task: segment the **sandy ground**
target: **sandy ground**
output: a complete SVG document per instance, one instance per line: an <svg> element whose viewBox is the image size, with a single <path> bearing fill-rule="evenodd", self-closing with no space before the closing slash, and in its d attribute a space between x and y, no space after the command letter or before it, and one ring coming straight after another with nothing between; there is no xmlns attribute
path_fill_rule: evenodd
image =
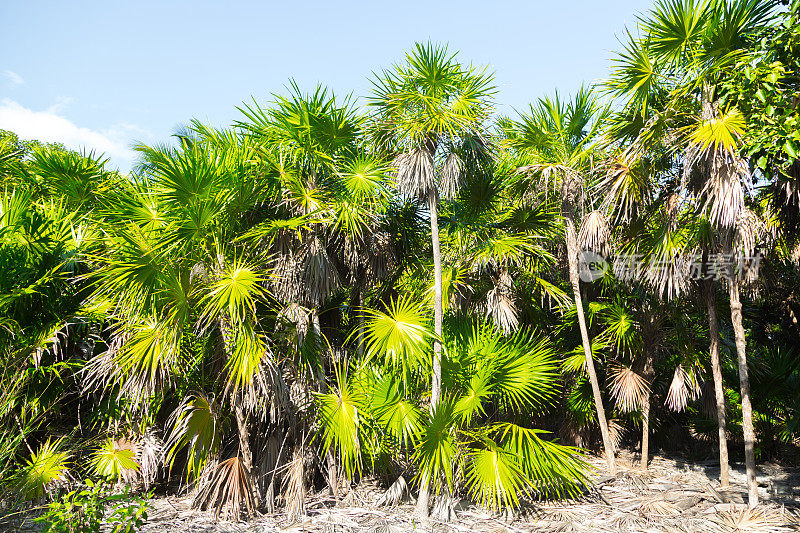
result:
<svg viewBox="0 0 800 533"><path fill-rule="evenodd" d="M208 533L237 532L388 532L415 531L458 532L689 532L761 532L800 531L800 469L788 469L768 464L759 466L759 492L763 502L756 511L748 511L746 504L745 476L742 465L735 465L732 472L732 485L728 491L719 491L718 466L686 462L655 456L647 473L638 470L629 456L620 459L620 473L614 478L602 475L603 463L600 459L592 461L600 473L594 476L594 489L580 499L557 502L528 502L511 517L494 514L463 501L455 504L454 515L446 522L432 519L421 523L415 519L411 500L393 507L377 506L383 490L367 481L352 489L340 502L332 502L322 494L309 498L306 518L291 523L284 514L264 515L244 523L218 521L211 515L190 510L190 498L161 498L154 500L144 532L177 532Z"/></svg>

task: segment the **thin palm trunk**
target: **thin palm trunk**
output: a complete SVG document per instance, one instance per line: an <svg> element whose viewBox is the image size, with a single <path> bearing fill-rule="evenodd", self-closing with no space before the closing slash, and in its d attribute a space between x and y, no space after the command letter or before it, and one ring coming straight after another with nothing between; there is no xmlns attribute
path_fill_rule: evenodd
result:
<svg viewBox="0 0 800 533"><path fill-rule="evenodd" d="M707 309L709 325L710 347L710 356L715 393L718 428L720 472L720 486L726 489L729 485L729 464L727 444L726 415L726 408L719 352L719 330L716 307L716 293L713 280L707 280L705 284L705 298Z"/></svg>
<svg viewBox="0 0 800 533"><path fill-rule="evenodd" d="M438 406L441 394L441 343L443 315L442 294L442 270L438 220L438 208L437 193L434 189L429 195L429 202L434 268L434 329L435 337L433 341L433 365L431 399L431 405L432 411Z"/></svg>
<svg viewBox="0 0 800 533"><path fill-rule="evenodd" d="M576 229L573 212L570 208L565 215L565 230L569 275L573 291L586 362L586 366L593 392L595 405L609 471L612 474L616 474L614 451L609 431L598 380L596 375L588 332L585 319L580 288L580 281L578 273L578 249Z"/></svg>
<svg viewBox="0 0 800 533"><path fill-rule="evenodd" d="M249 476L253 474L253 456L250 444L250 435L248 425L248 417L244 409L240 404L235 407L235 416L237 424L239 443L239 452L242 458L242 463L246 470Z"/></svg>
<svg viewBox="0 0 800 533"><path fill-rule="evenodd" d="M442 282L441 255L438 220L438 193L435 189L429 192L428 201L429 205L434 266L434 329L435 337L433 341L433 359L431 401L431 412L435 410L439 403L441 395L441 344L443 315L442 302ZM426 478L421 483L416 512L421 517L427 517L429 508L429 486L430 480Z"/></svg>
<svg viewBox="0 0 800 533"><path fill-rule="evenodd" d="M729 281L729 288L731 315L735 338L741 392L743 432L745 447L745 457L748 491L748 502L750 507L758 506L758 498L755 461L755 435L752 417L752 410L750 394L750 386L748 374L746 355L746 341L742 317L742 306L740 300L738 279L734 276Z"/></svg>
<svg viewBox="0 0 800 533"><path fill-rule="evenodd" d="M261 496L257 483L252 483L252 477L254 473L253 466L253 457L252 450L250 446L250 435L248 425L248 415L242 403L242 399L236 397L241 395L235 392L231 396L231 400L234 405L234 412L236 420L238 433L238 447L244 468L251 481L251 486L255 486L255 491L254 502L257 509L260 504ZM228 318L223 316L218 322L225 352L229 357L233 349L232 343L233 336Z"/></svg>
<svg viewBox="0 0 800 533"><path fill-rule="evenodd" d="M336 460L331 447L326 453L325 458L327 470L326 480L328 484L329 490L332 497L338 498L338 474ZM311 326L312 338L319 352L322 345L321 340L321 325L318 309L313 309L311 313ZM318 385L319 392L323 393L327 391L327 384L324 378L324 370L318 377Z"/></svg>
<svg viewBox="0 0 800 533"><path fill-rule="evenodd" d="M654 359L652 349L647 349L643 373L648 385L645 395L642 410L642 429L641 456L640 465L642 469L647 470L649 458L649 431L650 429L649 422L651 403L651 386L654 375Z"/></svg>

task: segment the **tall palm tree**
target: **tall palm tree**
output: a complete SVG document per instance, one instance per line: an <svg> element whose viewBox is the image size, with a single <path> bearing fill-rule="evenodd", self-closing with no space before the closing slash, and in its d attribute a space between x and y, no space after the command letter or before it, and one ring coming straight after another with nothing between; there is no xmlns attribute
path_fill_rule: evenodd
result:
<svg viewBox="0 0 800 533"><path fill-rule="evenodd" d="M374 107L373 124L376 139L379 146L396 155L394 163L398 188L402 194L423 199L427 202L430 223L434 273L434 329L431 398L431 409L435 410L441 398L441 368L443 305L442 300L442 264L438 213L440 196L452 197L458 187L461 176L462 164L455 148L465 142L470 142L478 149L487 144L484 129L491 110L491 99L495 91L492 75L485 70L463 65L443 46L417 43L413 51L407 54L405 62L385 71L373 80L374 92L369 104ZM428 516L428 480L423 480L417 510L420 515Z"/></svg>
<svg viewBox="0 0 800 533"><path fill-rule="evenodd" d="M507 141L519 153L522 160L527 163L519 169L523 176L520 182L525 191L541 190L550 191L557 196L563 219L569 277L572 288L587 368L593 392L596 413L601 432L609 472L616 473L614 452L594 363L584 312L578 268L579 252L577 227L582 213L586 206L586 192L593 171L592 158L596 148L604 114L591 91L582 88L572 101L562 101L559 97L542 99L517 121L510 120L505 122Z"/></svg>
<svg viewBox="0 0 800 533"><path fill-rule="evenodd" d="M641 18L642 38L631 38L631 45L620 59L620 66L612 82L613 88L639 112L638 119L646 118L648 101L655 95L666 95L664 109L659 113L656 121L676 143L686 149L682 164L685 171L680 187L697 199L717 232L730 235L744 209L744 191L747 181L746 163L737 155L736 139L745 129L737 110L721 110L722 84L729 69L751 49L751 44L770 21L775 3L768 0L705 1L685 0L659 0L649 14ZM732 279L729 284L742 394L749 502L753 507L758 501L755 478L754 434L750 404L744 333L741 323L738 284ZM712 367L718 366L714 361L716 339L711 340ZM725 415L718 413L721 437ZM716 383L718 400L721 394L721 383ZM721 438L720 455L725 455Z"/></svg>

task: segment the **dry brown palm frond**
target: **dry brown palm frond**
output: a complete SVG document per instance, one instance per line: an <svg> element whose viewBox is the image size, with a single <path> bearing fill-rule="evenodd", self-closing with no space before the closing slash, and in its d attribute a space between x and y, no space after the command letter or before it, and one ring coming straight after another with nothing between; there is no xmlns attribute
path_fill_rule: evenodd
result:
<svg viewBox="0 0 800 533"><path fill-rule="evenodd" d="M269 279L270 289L277 299L284 302L291 302L300 300L302 292L302 263L296 253L289 251L290 252L276 254L272 266L272 275Z"/></svg>
<svg viewBox="0 0 800 533"><path fill-rule="evenodd" d="M296 303L290 303L282 308L277 315L275 328L276 330L283 329L288 330L290 337L297 337L293 339L298 347L302 345L309 328L311 310ZM293 328L294 335L290 334Z"/></svg>
<svg viewBox="0 0 800 533"><path fill-rule="evenodd" d="M423 147L419 147L396 157L393 163L398 188L401 193L414 197L424 198L431 191L436 189L436 181L433 156L429 150Z"/></svg>
<svg viewBox="0 0 800 533"><path fill-rule="evenodd" d="M689 277L691 270L691 256L677 251L670 254L665 253L651 258L647 264L644 274L646 282L660 295L669 300L677 298L682 295L690 288Z"/></svg>
<svg viewBox="0 0 800 533"><path fill-rule="evenodd" d="M716 516L712 517L712 521L719 525L723 531L734 533L778 533L792 530L785 523L781 517L781 513L769 509L747 508L748 509L725 511L717 514Z"/></svg>
<svg viewBox="0 0 800 533"><path fill-rule="evenodd" d="M377 506L395 506L402 502L409 494L409 489L405 478L401 475L395 481L381 496L376 503Z"/></svg>
<svg viewBox="0 0 800 533"><path fill-rule="evenodd" d="M363 244L361 235L358 236L350 234L346 234L341 238L335 240L339 243L339 251L346 267L350 283L354 283L356 279L356 274L363 261Z"/></svg>
<svg viewBox="0 0 800 533"><path fill-rule="evenodd" d="M209 282L209 278L208 271L206 267L202 262L198 262L191 269L189 278L191 286L197 283L205 283Z"/></svg>
<svg viewBox="0 0 800 533"><path fill-rule="evenodd" d="M140 466L140 473L145 491L149 490L151 485L155 482L161 465L164 463L165 451L164 444L152 430L148 429L138 440L138 454L135 459Z"/></svg>
<svg viewBox="0 0 800 533"><path fill-rule="evenodd" d="M232 392L232 402L237 405L242 405L247 412L255 414L260 421L279 420L289 403L289 393L280 370L276 364L272 353L268 350L249 382L245 382L235 393L230 385L225 392Z"/></svg>
<svg viewBox="0 0 800 533"><path fill-rule="evenodd" d="M701 184L693 187L704 201L703 208L708 214L708 218L713 225L725 228L732 228L745 206L745 190L751 188L752 179L747 162L736 154L724 148L711 146L705 147L700 144L692 144L687 151L684 164L684 182L696 174L696 165L701 164L704 168L702 175L709 178Z"/></svg>
<svg viewBox="0 0 800 533"><path fill-rule="evenodd" d="M757 246L768 234L768 229L766 224L757 214L745 207L736 222L732 237L732 248L734 252L732 259L736 261L735 271L728 274L737 276L746 283L755 281L758 273L759 262L753 257Z"/></svg>
<svg viewBox="0 0 800 533"><path fill-rule="evenodd" d="M310 316L311 310L298 304L293 302L283 307L277 314L277 320L279 323L284 321L294 326L297 331L298 335L304 335L307 333L310 321Z"/></svg>
<svg viewBox="0 0 800 533"><path fill-rule="evenodd" d="M272 431L269 435L263 445L259 454L260 460L258 471L254 476L258 485L260 492L263 496L262 500L267 513L274 513L276 508L277 491L280 485L280 465L283 461L284 453L284 447L287 437L285 434L283 439L279 438L278 432Z"/></svg>
<svg viewBox="0 0 800 533"><path fill-rule="evenodd" d="M371 232L367 241L367 257L365 277L366 281L370 284L375 284L385 279L397 266L397 259L394 251L389 233L383 230Z"/></svg>
<svg viewBox="0 0 800 533"><path fill-rule="evenodd" d="M619 449L626 430L619 419L609 419L607 424L614 451Z"/></svg>
<svg viewBox="0 0 800 533"><path fill-rule="evenodd" d="M611 238L609 223L605 215L599 211L591 211L582 221L578 238L579 246L585 250L590 250L601 254L606 252Z"/></svg>
<svg viewBox="0 0 800 533"><path fill-rule="evenodd" d="M617 401L617 406L624 412L630 412L638 410L643 406L650 392L648 383L643 377L630 368L623 365L616 365L610 370L611 380L611 394Z"/></svg>
<svg viewBox="0 0 800 533"><path fill-rule="evenodd" d="M675 369L674 375L667 394L665 405L674 411L679 412L683 411L690 400L694 400L698 398L700 391L700 386L696 378L695 373L691 368L687 371L681 363Z"/></svg>
<svg viewBox="0 0 800 533"><path fill-rule="evenodd" d="M754 253L758 240L766 234L766 226L764 222L761 218L748 208L744 208L737 219L733 239L733 249L745 256L749 256Z"/></svg>
<svg viewBox="0 0 800 533"><path fill-rule="evenodd" d="M211 475L203 481L203 485L195 498L194 506L204 510L214 509L216 518L228 517L238 521L242 516L243 508L250 517L255 513L255 505L250 478L250 474L245 467L240 457L234 456L216 465Z"/></svg>
<svg viewBox="0 0 800 533"><path fill-rule="evenodd" d="M646 501L641 504L639 508L640 512L648 519L673 516L681 513L680 508L673 503L659 498L655 498Z"/></svg>
<svg viewBox="0 0 800 533"><path fill-rule="evenodd" d="M515 297L512 286L512 280L508 270L503 270L496 279L495 285L487 294L487 313L492 319L496 326L505 333L508 334L514 331L519 327L518 312L515 302Z"/></svg>
<svg viewBox="0 0 800 533"><path fill-rule="evenodd" d="M305 503L306 494L305 477L305 455L301 447L294 451L292 460L288 465L288 470L285 477L285 483L284 500L286 503L286 514L290 521L296 521L306 514Z"/></svg>
<svg viewBox="0 0 800 533"><path fill-rule="evenodd" d="M320 238L312 235L305 244L301 252L302 260L302 281L301 294L303 302L312 307L316 307L324 303L340 287L340 278L336 265L329 255Z"/></svg>
<svg viewBox="0 0 800 533"><path fill-rule="evenodd" d="M442 165L440 187L440 192L443 198L450 200L454 198L461 186L463 164L458 155L454 152L450 152Z"/></svg>
<svg viewBox="0 0 800 533"><path fill-rule="evenodd" d="M312 415L309 411L314 406L312 390L312 384L305 379L295 374L296 370L284 367L283 372L284 381L289 384L288 390L289 400L294 407L300 412Z"/></svg>
<svg viewBox="0 0 800 533"><path fill-rule="evenodd" d="M562 202L562 210L574 211L582 209L586 200L585 182L579 172L567 165L534 163L534 164L518 167L516 171L518 173L531 175L539 179L541 189L547 190L551 188L561 196ZM530 196L529 200L534 200L536 196ZM532 192L532 188L527 189Z"/></svg>

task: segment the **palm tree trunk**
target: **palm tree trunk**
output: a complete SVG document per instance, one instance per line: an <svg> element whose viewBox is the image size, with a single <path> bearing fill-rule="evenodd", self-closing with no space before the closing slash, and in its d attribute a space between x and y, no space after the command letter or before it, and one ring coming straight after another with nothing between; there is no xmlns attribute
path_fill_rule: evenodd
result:
<svg viewBox="0 0 800 533"><path fill-rule="evenodd" d="M442 296L442 270L438 220L438 194L436 190L432 190L429 194L429 204L434 266L434 332L436 336L433 342L433 365L431 399L431 410L438 406L441 394L441 343L443 315Z"/></svg>
<svg viewBox="0 0 800 533"><path fill-rule="evenodd" d="M235 409L235 414L237 425L239 440L239 451L242 458L242 462L249 474L253 472L252 457L252 452L249 441L249 433L247 416L243 408L237 405Z"/></svg>
<svg viewBox="0 0 800 533"><path fill-rule="evenodd" d="M716 309L716 293L713 280L708 280L704 282L705 296L709 325L710 347L710 355L716 402L716 410L718 425L719 456L720 468L720 486L726 489L729 485L729 464L727 444L726 415L726 408L719 352L719 328Z"/></svg>
<svg viewBox="0 0 800 533"><path fill-rule="evenodd" d="M364 356L364 341L363 337L364 319L362 309L363 305L362 301L363 297L363 292L360 286L356 285L353 289L351 300L351 305L352 311L355 315L357 323L357 334L355 339L356 343L356 351L359 357Z"/></svg>
<svg viewBox="0 0 800 533"><path fill-rule="evenodd" d="M254 471L253 466L253 454L250 445L250 434L248 426L248 417L240 402L235 408L235 416L237 424L239 443L239 450L242 460L242 464L251 480L251 484L254 488L255 492L254 498L255 508L259 507L261 500L261 492L258 483L253 482Z"/></svg>
<svg viewBox="0 0 800 533"><path fill-rule="evenodd" d="M331 496L338 499L338 474L336 460L331 447L326 453L325 458L327 470L326 478ZM321 338L321 324L318 309L314 308L311 313L311 331L313 341L318 349L322 347ZM317 385L319 392L323 393L327 391L327 383L325 383L324 369L317 378Z"/></svg>
<svg viewBox="0 0 800 533"><path fill-rule="evenodd" d="M731 317L734 331L737 354L741 393L743 428L743 433L745 444L745 457L748 491L748 502L750 507L758 506L758 498L755 461L755 435L752 417L752 409L750 395L750 386L748 374L746 355L746 341L742 317L742 306L740 300L738 279L734 276L729 281L729 289L731 313Z"/></svg>
<svg viewBox="0 0 800 533"><path fill-rule="evenodd" d="M570 281L572 285L575 302L586 362L586 366L592 388L598 420L600 427L609 473L616 474L614 451L609 431L598 380L596 375L588 332L585 319L580 290L580 281L578 273L578 249L576 228L572 211L568 209L565 215L565 234L567 249L567 255Z"/></svg>
<svg viewBox="0 0 800 533"><path fill-rule="evenodd" d="M257 483L253 482L254 471L253 468L253 457L252 450L250 446L250 434L248 426L248 416L240 398L236 398L241 395L235 391L231 396L231 401L234 406L234 412L236 420L239 440L239 453L242 459L242 463L251 481L251 485L255 487L255 493L254 498L256 509L260 505L261 497L260 490ZM218 321L219 329L225 351L228 356L232 353L233 347L233 336L228 318L223 316Z"/></svg>
<svg viewBox="0 0 800 533"><path fill-rule="evenodd" d="M433 341L433 359L431 401L431 412L435 410L439 403L441 395L441 344L443 315L442 300L442 279L441 252L439 236L438 213L438 192L434 189L429 192L428 199L429 205L434 266L434 329L435 337ZM424 479L421 483L416 510L417 515L421 517L427 517L429 510L429 479Z"/></svg>
<svg viewBox="0 0 800 533"><path fill-rule="evenodd" d="M655 372L654 369L654 359L652 350L647 349L643 373L648 385L642 408L642 429L641 456L640 465L643 470L647 470L649 458L649 421L651 402L651 386Z"/></svg>

